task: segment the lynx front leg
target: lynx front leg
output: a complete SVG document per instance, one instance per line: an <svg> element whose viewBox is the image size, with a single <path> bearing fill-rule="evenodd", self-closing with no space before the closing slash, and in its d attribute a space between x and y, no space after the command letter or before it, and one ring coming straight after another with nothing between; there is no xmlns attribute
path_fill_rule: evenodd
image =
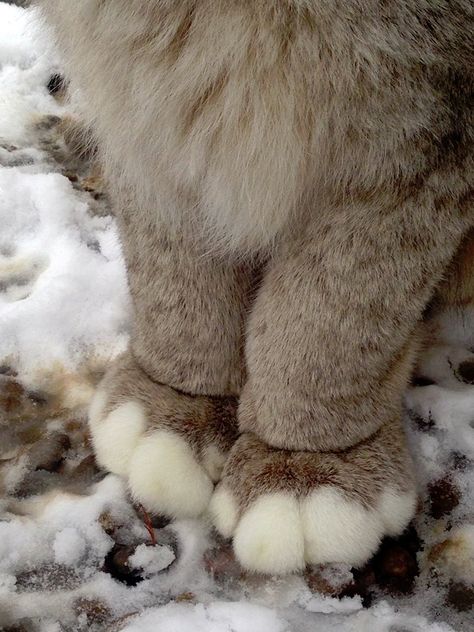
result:
<svg viewBox="0 0 474 632"><path fill-rule="evenodd" d="M461 236L461 223L445 212L430 212L422 195L417 199L366 208L362 201L307 229L304 235L284 247L270 264L250 318L246 350L249 376L240 403L240 428L244 433L234 446L225 467L223 479L210 504L216 526L225 536L233 536L236 555L247 568L265 572L289 572L303 567L305 563L344 562L360 565L376 550L383 535L400 533L411 519L415 506L415 488L400 420L402 395L416 351L416 329L424 308Z"/></svg>
<svg viewBox="0 0 474 632"><path fill-rule="evenodd" d="M199 515L207 506L215 481L219 479L226 455L237 436L236 408L238 395L243 379L243 329L251 277L249 269L224 262L200 251L192 238L175 237L157 225L154 216L126 207L121 210L120 225L134 310L134 328L129 351L115 363L100 386L90 411L91 435L98 462L105 468L127 479L133 496L151 510L175 517Z"/></svg>

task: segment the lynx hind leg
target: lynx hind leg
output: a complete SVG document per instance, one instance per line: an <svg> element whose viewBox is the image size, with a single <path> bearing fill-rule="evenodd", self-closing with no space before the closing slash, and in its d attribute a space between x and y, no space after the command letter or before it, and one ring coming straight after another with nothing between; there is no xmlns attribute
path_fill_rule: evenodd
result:
<svg viewBox="0 0 474 632"><path fill-rule="evenodd" d="M200 514L206 509L212 493L214 484L219 478L228 451L236 438L236 425L235 418L236 402L234 397L221 397L190 396L153 382L140 368L129 354L117 360L99 387L90 409L89 420L92 441L98 463L104 468L126 479L132 496L150 510L173 517L192 517Z"/></svg>

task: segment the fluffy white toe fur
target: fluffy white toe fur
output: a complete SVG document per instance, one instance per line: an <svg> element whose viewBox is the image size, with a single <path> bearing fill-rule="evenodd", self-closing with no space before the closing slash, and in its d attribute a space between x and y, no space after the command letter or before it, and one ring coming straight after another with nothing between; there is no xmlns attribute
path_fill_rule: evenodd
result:
<svg viewBox="0 0 474 632"><path fill-rule="evenodd" d="M298 501L290 495L283 493L276 493L259 497L244 514L236 529L234 537L234 550L237 558L243 566L250 570L270 574L283 574L303 569L305 565L304 558L304 545Z"/></svg>
<svg viewBox="0 0 474 632"><path fill-rule="evenodd" d="M415 514L416 509L417 497L415 492L406 493L402 493L391 490L386 490L382 495L378 510L384 525L386 534L392 536L396 536L401 534Z"/></svg>
<svg viewBox="0 0 474 632"><path fill-rule="evenodd" d="M228 538L233 534L238 518L238 511L236 502L232 493L223 485L219 485L211 499L209 507L209 515L214 525L221 535Z"/></svg>
<svg viewBox="0 0 474 632"><path fill-rule="evenodd" d="M134 452L130 463L129 476L129 486L134 497L148 509L174 517L181 518L198 516L208 507L213 488L213 484L203 468L199 465L186 441L176 434L168 431L158 431L141 439Z"/></svg>
<svg viewBox="0 0 474 632"><path fill-rule="evenodd" d="M142 406L137 402L130 401L120 406L109 414L105 419L101 419L100 414L104 404L98 396L91 406L89 422L91 433L92 441L97 461L102 467L115 474L124 476L128 474L131 456L141 436L146 428L146 415Z"/></svg>
<svg viewBox="0 0 474 632"><path fill-rule="evenodd" d="M347 563L357 566L363 564L377 550L383 534L383 522L376 511L369 511L357 502L347 500L337 489L327 486L323 486L315 491L302 502L301 512L307 561L313 563L332 563L336 562Z"/></svg>

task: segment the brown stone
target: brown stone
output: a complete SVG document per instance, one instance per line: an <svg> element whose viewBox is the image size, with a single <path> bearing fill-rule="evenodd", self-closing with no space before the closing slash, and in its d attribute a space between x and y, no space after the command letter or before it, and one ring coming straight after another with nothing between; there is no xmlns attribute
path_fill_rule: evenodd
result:
<svg viewBox="0 0 474 632"><path fill-rule="evenodd" d="M196 596L194 593L190 592L184 592L175 597L175 602L180 603L184 603L195 602L196 600Z"/></svg>
<svg viewBox="0 0 474 632"><path fill-rule="evenodd" d="M204 558L205 568L212 576L216 581L234 579L240 579L244 577L245 573L235 558L231 544L223 543L206 551Z"/></svg>
<svg viewBox="0 0 474 632"><path fill-rule="evenodd" d="M96 462L94 455L91 454L83 459L74 469L70 476L73 478L78 477L82 479L92 479L98 476L101 472Z"/></svg>
<svg viewBox="0 0 474 632"><path fill-rule="evenodd" d="M44 438L33 445L29 453L30 461L36 470L44 470L50 472L54 472L58 470L62 463L65 457L65 453L70 449L71 444L69 436L63 433L55 432L48 435Z"/></svg>
<svg viewBox="0 0 474 632"><path fill-rule="evenodd" d="M135 612L128 613L116 619L109 624L105 629L106 632L120 632L125 626L129 624L131 619L139 614L136 610Z"/></svg>
<svg viewBox="0 0 474 632"><path fill-rule="evenodd" d="M129 561L130 557L135 553L135 547L133 546L116 543L112 549L105 558L103 570L111 575L115 579L129 586L135 586L144 579L140 572L130 566Z"/></svg>
<svg viewBox="0 0 474 632"><path fill-rule="evenodd" d="M346 581L343 583L331 583L331 581L327 579L322 571L322 568L314 567L308 567L304 573L305 580L311 592L325 595L333 597L339 597L354 583L351 581Z"/></svg>
<svg viewBox="0 0 474 632"><path fill-rule="evenodd" d="M102 602L96 599L91 599L80 597L74 603L73 607L77 616L86 615L86 620L88 625L103 624L111 618L111 612L107 606Z"/></svg>
<svg viewBox="0 0 474 632"><path fill-rule="evenodd" d="M468 384L474 384L474 359L470 359L464 361L460 363L458 367L457 372L462 381Z"/></svg>
<svg viewBox="0 0 474 632"><path fill-rule="evenodd" d="M433 518L438 519L448 514L459 505L461 494L458 488L448 476L428 484L428 488L429 504L430 502L429 513Z"/></svg>
<svg viewBox="0 0 474 632"><path fill-rule="evenodd" d="M12 379L0 380L0 407L4 409L5 412L10 413L18 410L21 406L24 393L25 392L23 386L18 382Z"/></svg>
<svg viewBox="0 0 474 632"><path fill-rule="evenodd" d="M117 526L112 518L108 512L103 512L99 517L98 521L102 528L108 535L112 535L116 530Z"/></svg>
<svg viewBox="0 0 474 632"><path fill-rule="evenodd" d="M421 543L414 528L410 527L398 538L385 538L382 543L378 552L369 563L368 567L372 568L375 575L376 585L390 593L403 593L407 594L412 592L414 587L416 578L419 574L419 568L417 558L417 553L420 549Z"/></svg>
<svg viewBox="0 0 474 632"><path fill-rule="evenodd" d="M453 582L449 585L446 601L447 604L460 612L465 612L474 608L474 585L467 585L461 582Z"/></svg>

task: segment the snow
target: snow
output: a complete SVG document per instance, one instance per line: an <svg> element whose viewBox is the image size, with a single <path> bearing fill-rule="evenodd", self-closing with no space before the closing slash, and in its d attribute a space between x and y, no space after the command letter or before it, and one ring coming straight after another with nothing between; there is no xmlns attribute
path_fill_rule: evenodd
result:
<svg viewBox="0 0 474 632"><path fill-rule="evenodd" d="M54 560L57 564L72 565L78 564L86 551L86 543L76 528L72 527L68 527L56 533L53 545L54 555Z"/></svg>
<svg viewBox="0 0 474 632"><path fill-rule="evenodd" d="M193 606L177 604L170 604L160 609L152 609L132 622L123 629L127 632L154 632L158 630L162 632L175 632L179 630L191 630L199 632L284 632L288 629L283 621L273 612L269 609L249 604L228 602L230 603L212 603L206 606L202 604Z"/></svg>
<svg viewBox="0 0 474 632"><path fill-rule="evenodd" d="M417 554L420 572L413 589L404 595L374 583L371 605L360 594L342 594L355 580L351 569L341 564L313 570L313 585L305 575L267 578L242 574L229 552L204 521L186 520L155 528L157 546L153 546L140 509L133 506L119 478L99 472L90 460L90 447L85 424L85 410L98 378L112 358L126 347L129 323L129 303L124 266L115 221L105 201L90 194L83 182L91 174L70 156L57 124L69 109L47 92L46 84L61 65L34 10L26 10L0 1L0 431L0 629L22 623L26 629L55 632L90 629L175 632L324 632L448 632L471 629L473 608L448 604L450 587L460 585L468 591L474 583L474 387L459 380L458 364L474 358L474 308L442 313L437 324L438 340L423 356L418 373L433 380L432 385L409 388L406 397L406 423L419 477L421 505L415 526L423 543ZM429 486L443 480L460 496L448 512L435 516L428 497ZM130 554L123 569L114 567L115 553ZM68 438L57 455L51 438L59 435Z"/></svg>
<svg viewBox="0 0 474 632"><path fill-rule="evenodd" d="M454 389L436 385L430 385L425 387L412 389L407 395L406 402L411 411L423 418L432 417L436 422L440 437L443 436L443 449L449 447L453 450L460 450L470 457L474 457L474 397L472 386L465 386L461 389Z"/></svg>
<svg viewBox="0 0 474 632"><path fill-rule="evenodd" d="M2 5L0 16L0 75L1 95L0 138L8 139L9 143L29 145L30 137L26 126L39 114L56 114L61 110L56 103L50 99L44 88L55 65L55 58L46 35L42 30L34 16L12 5Z"/></svg>
<svg viewBox="0 0 474 632"><path fill-rule="evenodd" d="M41 389L51 378L51 369L67 371L86 363L96 367L104 364L126 346L128 317L128 298L124 268L114 220L109 216L98 216L91 213L86 194L75 189L66 177L56 172L46 152L38 147L38 126L50 116L64 115L64 109L48 93L45 86L56 67L54 53L50 50L34 13L11 5L0 4L0 139L0 163L8 165L0 169L0 299L0 359L18 371L32 388ZM91 393L79 388L69 393L71 399L87 399Z"/></svg>
<svg viewBox="0 0 474 632"><path fill-rule="evenodd" d="M145 576L151 576L169 567L175 559L175 554L169 546L149 546L142 544L136 548L135 552L130 558L130 563L133 568L141 569L145 572Z"/></svg>
<svg viewBox="0 0 474 632"><path fill-rule="evenodd" d="M0 354L1 358L12 358L21 373L34 376L43 367L58 363L71 368L101 345L104 350L117 348L117 332L126 325L125 308L127 300L124 271L114 224L111 217L90 217L86 203L76 194L68 180L63 175L52 173L24 173L20 167L3 169L0 173L0 222L2 226L1 242L5 249L13 244L15 249L6 256L0 256L0 277L7 289L0 297L0 327L2 331Z"/></svg>

